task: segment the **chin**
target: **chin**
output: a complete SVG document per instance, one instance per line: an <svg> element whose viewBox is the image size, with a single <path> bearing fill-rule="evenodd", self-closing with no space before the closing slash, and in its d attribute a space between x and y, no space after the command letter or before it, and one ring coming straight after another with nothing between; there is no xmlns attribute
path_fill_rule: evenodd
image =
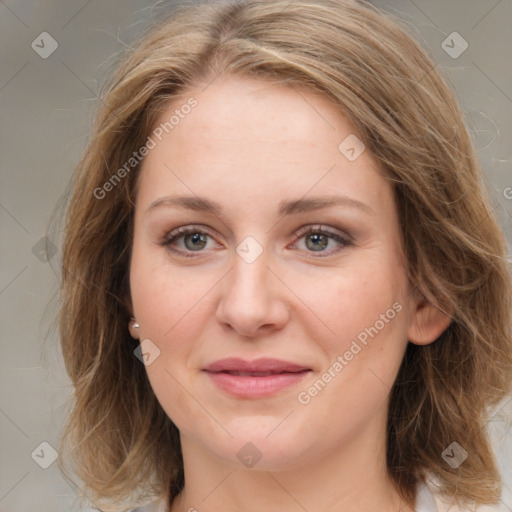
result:
<svg viewBox="0 0 512 512"><path fill-rule="evenodd" d="M266 471L277 471L289 469L293 466L300 465L301 458L304 465L306 453L309 451L304 442L304 436L285 427L286 420L282 422L283 418L277 419L273 417L257 417L249 418L238 418L234 424L226 424L227 429L233 437L227 435L217 438L217 443L212 444L212 437L203 438L202 444L218 457L225 460L229 465L234 465L238 469L245 468Z"/></svg>

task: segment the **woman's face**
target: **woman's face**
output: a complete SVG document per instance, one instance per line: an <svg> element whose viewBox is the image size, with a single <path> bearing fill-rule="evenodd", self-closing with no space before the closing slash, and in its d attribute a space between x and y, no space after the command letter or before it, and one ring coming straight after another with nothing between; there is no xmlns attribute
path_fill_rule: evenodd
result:
<svg viewBox="0 0 512 512"><path fill-rule="evenodd" d="M194 90L182 100L174 102L160 118L162 123L177 115L168 134L163 131L144 161L136 203L135 226L130 273L133 314L140 325L138 332L147 358L147 373L155 393L164 410L180 430L185 450L199 450L227 462L268 470L309 464L316 458L363 443L369 450L384 442L388 397L406 347L416 308L400 255L399 221L390 185L377 173L377 164L356 140L352 126L326 98L313 93L251 80L230 78L214 82L204 90ZM198 102L193 108L181 108L191 96ZM191 231L174 233L179 228Z"/></svg>

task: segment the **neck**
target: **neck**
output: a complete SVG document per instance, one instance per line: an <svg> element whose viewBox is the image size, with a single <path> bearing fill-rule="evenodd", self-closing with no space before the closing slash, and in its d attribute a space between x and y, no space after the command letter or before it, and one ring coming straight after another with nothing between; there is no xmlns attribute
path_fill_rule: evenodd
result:
<svg viewBox="0 0 512 512"><path fill-rule="evenodd" d="M185 486L182 492L173 502L171 512L212 512L220 510L227 512L260 512L264 510L268 512L330 511L359 512L414 512L414 506L402 499L387 472L385 450L385 427L377 436L374 428L370 428L349 442L341 442L326 453L307 454L299 461L284 468L267 468L259 463L251 469L243 468L218 458L202 445L185 436L181 437L185 477Z"/></svg>

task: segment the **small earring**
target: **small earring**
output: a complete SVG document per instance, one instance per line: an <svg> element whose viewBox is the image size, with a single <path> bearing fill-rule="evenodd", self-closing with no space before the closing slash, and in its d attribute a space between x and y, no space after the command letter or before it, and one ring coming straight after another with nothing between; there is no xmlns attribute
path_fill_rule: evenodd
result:
<svg viewBox="0 0 512 512"><path fill-rule="evenodd" d="M139 339L139 332L138 332L140 325L136 322L134 318L133 317L131 318L128 326L130 334L133 339Z"/></svg>

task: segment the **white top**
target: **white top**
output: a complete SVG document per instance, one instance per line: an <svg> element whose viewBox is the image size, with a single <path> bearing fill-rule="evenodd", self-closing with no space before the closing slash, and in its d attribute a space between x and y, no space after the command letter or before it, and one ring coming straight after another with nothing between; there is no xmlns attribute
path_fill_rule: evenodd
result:
<svg viewBox="0 0 512 512"><path fill-rule="evenodd" d="M462 510L458 507L445 501L441 500L439 496L435 495L426 484L421 484L419 487L416 502L415 512L475 512L474 508ZM166 504L163 498L162 498L145 506L132 509L126 512L168 512L166 509ZM485 510L494 510L498 511L500 509L488 508L486 506Z"/></svg>

